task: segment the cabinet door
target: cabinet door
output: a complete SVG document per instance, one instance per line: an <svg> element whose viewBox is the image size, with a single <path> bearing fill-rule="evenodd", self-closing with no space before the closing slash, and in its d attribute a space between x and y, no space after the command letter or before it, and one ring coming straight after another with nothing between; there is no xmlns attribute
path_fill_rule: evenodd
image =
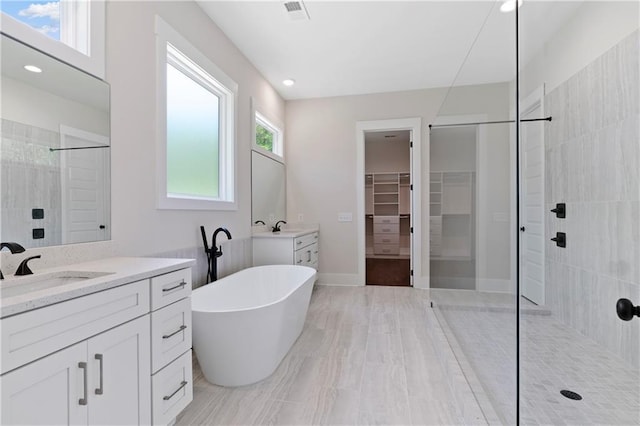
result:
<svg viewBox="0 0 640 426"><path fill-rule="evenodd" d="M90 394L88 419L89 425L98 424L121 425L147 424L151 423L150 366L150 318L146 315L89 339L88 343L89 387Z"/></svg>
<svg viewBox="0 0 640 426"><path fill-rule="evenodd" d="M87 353L87 342L81 342L8 373L0 377L0 385L2 393L2 424L7 425L27 424L32 425L51 425L56 424L81 425L87 423L87 411L88 405L80 405L80 399L85 397L85 375L88 374L86 368L81 368L79 363L86 361Z"/></svg>

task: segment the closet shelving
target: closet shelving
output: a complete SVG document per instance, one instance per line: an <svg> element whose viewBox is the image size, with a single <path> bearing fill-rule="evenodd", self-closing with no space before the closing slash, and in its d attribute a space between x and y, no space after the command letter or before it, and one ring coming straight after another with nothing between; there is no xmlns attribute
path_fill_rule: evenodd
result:
<svg viewBox="0 0 640 426"><path fill-rule="evenodd" d="M470 260L472 255L472 219L473 187L474 173L470 171L440 171L430 173L430 256L432 260Z"/></svg>
<svg viewBox="0 0 640 426"><path fill-rule="evenodd" d="M410 174L406 172L387 172L383 173L365 173L365 203L366 227L367 257L388 258L410 258L410 215L411 211L410 182Z"/></svg>

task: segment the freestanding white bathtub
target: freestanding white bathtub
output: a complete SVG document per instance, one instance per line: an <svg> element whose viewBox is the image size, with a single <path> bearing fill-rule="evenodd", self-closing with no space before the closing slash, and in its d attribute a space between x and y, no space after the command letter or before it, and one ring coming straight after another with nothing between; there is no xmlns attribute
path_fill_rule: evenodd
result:
<svg viewBox="0 0 640 426"><path fill-rule="evenodd" d="M212 383L223 386L241 386L257 382L272 374L302 332L317 271L309 267L290 265L269 265L246 269L194 290L192 296L193 340L194 349L205 378Z"/></svg>

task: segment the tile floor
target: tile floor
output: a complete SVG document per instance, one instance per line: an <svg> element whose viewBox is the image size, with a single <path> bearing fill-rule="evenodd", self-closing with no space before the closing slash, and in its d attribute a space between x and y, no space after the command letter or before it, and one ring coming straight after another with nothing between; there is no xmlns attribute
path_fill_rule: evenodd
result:
<svg viewBox="0 0 640 426"><path fill-rule="evenodd" d="M521 319L521 425L586 425L597 424L620 425L640 425L640 374L638 366L631 366L594 342L555 320L548 310L535 306L522 300L523 312ZM516 359L515 354L515 313L513 296L468 291L446 292L432 290L431 295L436 302L437 316L447 322L443 326L449 338L456 340L452 347L461 349L456 354L464 369L467 364L473 371L469 374L477 376L481 389L470 382L481 402L479 394L485 392L503 424L515 424ZM582 394L583 401L572 401L558 394L563 388Z"/></svg>
<svg viewBox="0 0 640 426"><path fill-rule="evenodd" d="M463 378L456 363L428 300L428 292L410 288L392 287L349 287L315 286L305 327L300 337L273 375L258 384L236 388L224 388L207 383L194 360L194 400L177 419L177 425L206 424L246 425L255 424L342 424L346 425L371 424L437 425L454 424L487 424L469 388L461 390L452 378Z"/></svg>

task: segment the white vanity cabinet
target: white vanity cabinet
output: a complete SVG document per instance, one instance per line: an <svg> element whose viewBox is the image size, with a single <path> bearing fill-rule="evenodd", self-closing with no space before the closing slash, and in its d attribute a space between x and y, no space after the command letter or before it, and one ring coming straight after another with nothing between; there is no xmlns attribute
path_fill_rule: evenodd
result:
<svg viewBox="0 0 640 426"><path fill-rule="evenodd" d="M162 274L109 288L59 302L59 295L52 295L50 304L34 309L26 307L23 311L0 319L2 329L1 424L107 424L111 425L168 424L192 400L191 347L191 313L190 308L191 270L182 266L192 264L173 260L172 264L183 267L176 271L161 270ZM172 371L156 393L155 378L165 371ZM156 301L156 311L151 310L156 292L163 302ZM143 259L141 264L152 263L149 259Z"/></svg>
<svg viewBox="0 0 640 426"><path fill-rule="evenodd" d="M314 230L291 233L286 232L270 235L270 233L258 234L253 236L253 262L254 266L282 264L292 264L312 267L317 270L318 266L318 231Z"/></svg>

